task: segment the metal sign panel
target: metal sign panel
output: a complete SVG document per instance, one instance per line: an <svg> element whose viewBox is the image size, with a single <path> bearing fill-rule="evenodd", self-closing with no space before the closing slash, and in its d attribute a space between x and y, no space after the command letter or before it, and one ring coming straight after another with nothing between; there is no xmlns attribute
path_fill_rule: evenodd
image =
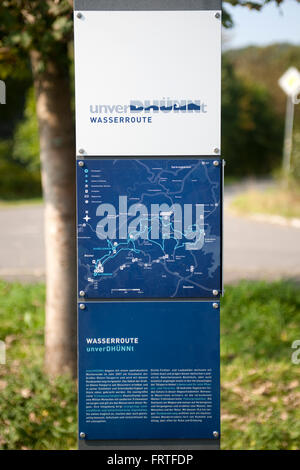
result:
<svg viewBox="0 0 300 470"><path fill-rule="evenodd" d="M219 308L214 308L213 302L90 302L83 304L85 308L79 310L78 318L79 344L79 436L87 440L150 439L218 439L220 431L219 410Z"/></svg>
<svg viewBox="0 0 300 470"><path fill-rule="evenodd" d="M219 298L222 292L221 266L223 165L220 157L221 19L221 0L74 0L76 131L77 171L78 295L81 301L78 306L79 448L116 448L218 448L220 432Z"/></svg>
<svg viewBox="0 0 300 470"><path fill-rule="evenodd" d="M79 291L88 298L202 298L220 294L221 287L221 236L222 170L221 160L201 159L117 159L86 159L77 163L78 247L78 281Z"/></svg>
<svg viewBox="0 0 300 470"><path fill-rule="evenodd" d="M166 11L132 11L129 4L128 11L75 11L74 21L75 39L76 130L76 141L77 153L90 156L207 156L220 153L220 117L221 49L221 12L207 9L208 2L193 2L204 5L203 10L173 11L169 3ZM213 1L212 7L220 3ZM99 2L100 10L103 2Z"/></svg>

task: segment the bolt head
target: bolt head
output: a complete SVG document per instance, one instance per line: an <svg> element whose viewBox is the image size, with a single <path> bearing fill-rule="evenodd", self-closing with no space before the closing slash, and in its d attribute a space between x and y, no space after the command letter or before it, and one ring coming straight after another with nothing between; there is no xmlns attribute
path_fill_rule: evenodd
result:
<svg viewBox="0 0 300 470"><path fill-rule="evenodd" d="M214 309L218 309L219 308L219 304L217 303L213 303L213 307Z"/></svg>
<svg viewBox="0 0 300 470"><path fill-rule="evenodd" d="M219 154L220 151L219 148L214 148L214 152L215 154Z"/></svg>
<svg viewBox="0 0 300 470"><path fill-rule="evenodd" d="M79 294L81 297L85 296L85 291L80 291Z"/></svg>
<svg viewBox="0 0 300 470"><path fill-rule="evenodd" d="M84 149L80 148L82 149L79 149L79 154L84 154Z"/></svg>
<svg viewBox="0 0 300 470"><path fill-rule="evenodd" d="M80 438L83 439L87 436L86 435L84 432L80 432Z"/></svg>
<svg viewBox="0 0 300 470"><path fill-rule="evenodd" d="M216 13L215 16L215 18L219 19L221 17L220 13Z"/></svg>
<svg viewBox="0 0 300 470"><path fill-rule="evenodd" d="M79 161L78 165L81 167L85 166L84 165L84 162L83 161Z"/></svg>
<svg viewBox="0 0 300 470"><path fill-rule="evenodd" d="M219 164L219 161L213 161L213 165L216 166L220 165Z"/></svg>
<svg viewBox="0 0 300 470"><path fill-rule="evenodd" d="M216 296L219 294L218 290L213 290L213 295Z"/></svg>
<svg viewBox="0 0 300 470"><path fill-rule="evenodd" d="M217 431L213 431L213 436L216 438L220 437L219 436L219 432Z"/></svg>
<svg viewBox="0 0 300 470"><path fill-rule="evenodd" d="M83 310L85 309L85 304L82 304L82 302L79 306L80 309Z"/></svg>
<svg viewBox="0 0 300 470"><path fill-rule="evenodd" d="M82 18L83 14L82 16L82 13L78 12L77 14L77 18L80 18L78 19Z"/></svg>

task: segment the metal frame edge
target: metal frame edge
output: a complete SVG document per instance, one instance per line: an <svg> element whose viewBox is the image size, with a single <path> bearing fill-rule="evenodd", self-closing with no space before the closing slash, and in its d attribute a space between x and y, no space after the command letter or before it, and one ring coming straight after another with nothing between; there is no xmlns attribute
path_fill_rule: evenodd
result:
<svg viewBox="0 0 300 470"><path fill-rule="evenodd" d="M173 11L196 10L211 10L213 11L222 9L222 0L112 0L74 0L74 10L89 11L159 11Z"/></svg>

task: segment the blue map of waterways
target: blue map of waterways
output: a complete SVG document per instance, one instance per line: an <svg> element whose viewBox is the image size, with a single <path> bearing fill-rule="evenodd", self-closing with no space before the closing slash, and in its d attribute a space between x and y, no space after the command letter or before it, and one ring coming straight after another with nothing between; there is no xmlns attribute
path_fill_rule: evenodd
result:
<svg viewBox="0 0 300 470"><path fill-rule="evenodd" d="M86 298L199 298L212 297L212 291L221 291L221 253L222 169L221 160L200 159L103 159L84 159L83 165L77 162L78 253L78 279L79 291L84 291Z"/></svg>

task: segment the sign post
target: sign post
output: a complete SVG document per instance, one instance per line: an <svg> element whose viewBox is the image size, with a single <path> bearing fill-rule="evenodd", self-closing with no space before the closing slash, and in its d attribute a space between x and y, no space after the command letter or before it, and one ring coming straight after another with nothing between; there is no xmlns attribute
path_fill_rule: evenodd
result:
<svg viewBox="0 0 300 470"><path fill-rule="evenodd" d="M0 80L0 104L6 104L6 86L4 81Z"/></svg>
<svg viewBox="0 0 300 470"><path fill-rule="evenodd" d="M286 94L287 96L286 114L285 121L284 143L283 150L283 171L285 175L288 175L290 171L291 161L292 147L293 133L294 111L294 101L298 94L300 90L300 72L294 67L290 67L282 76L279 80L279 85Z"/></svg>
<svg viewBox="0 0 300 470"><path fill-rule="evenodd" d="M222 274L222 251L223 163L220 146L221 18L221 0L141 0L117 1L75 0L74 22L75 46L78 280L79 449L217 449L220 443L220 297L223 293Z"/></svg>

